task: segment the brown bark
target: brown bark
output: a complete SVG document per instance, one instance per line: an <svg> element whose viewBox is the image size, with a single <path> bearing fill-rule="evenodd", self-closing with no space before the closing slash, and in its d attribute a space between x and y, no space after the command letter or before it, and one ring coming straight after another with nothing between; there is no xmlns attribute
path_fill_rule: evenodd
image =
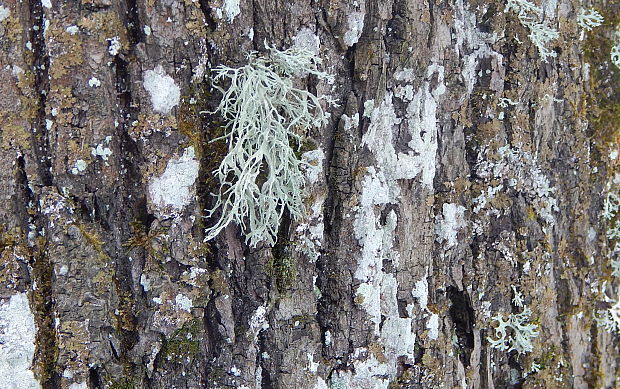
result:
<svg viewBox="0 0 620 389"><path fill-rule="evenodd" d="M0 208L0 298L27 291L37 326L36 349L32 370L43 388L248 388L402 388L614 387L618 373L618 336L598 327L593 316L603 303L601 283L618 286L609 269L609 245L601 215L602 195L615 167L607 152L617 133L619 71L607 59L620 5L616 0L599 4L609 22L580 38L575 16L581 8L576 0L547 1L546 19L561 35L549 45L558 55L543 63L518 18L499 1L337 0L241 0L238 15L231 1L91 0L60 2L6 0L9 16L0 21L0 128L0 189L5 206ZM307 218L298 221L284 220L276 247L248 247L238 228L230 225L215 241L203 243L204 227L214 222L203 217L218 186L211 174L227 150L222 142L208 143L223 132L220 120L200 112L214 109L220 96L210 88L209 67L222 63L232 66L244 63L250 50L264 51L264 41L278 48L313 47L317 38L324 70L336 76L333 84L310 77L301 81L309 90L336 99L328 126L303 134L324 155L318 180L307 183ZM532 340L533 350L525 355L491 348L495 314L516 312L511 285L522 293L541 334ZM147 74L173 79L181 98L169 112L158 108L144 82ZM189 194L174 204L158 200L153 186L158 181ZM172 168L190 175L196 160L199 174L189 187L162 179Z"/></svg>

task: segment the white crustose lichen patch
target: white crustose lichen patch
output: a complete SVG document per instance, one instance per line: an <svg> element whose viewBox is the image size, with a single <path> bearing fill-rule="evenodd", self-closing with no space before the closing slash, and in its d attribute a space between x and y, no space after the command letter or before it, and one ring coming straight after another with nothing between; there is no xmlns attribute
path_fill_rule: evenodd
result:
<svg viewBox="0 0 620 389"><path fill-rule="evenodd" d="M109 157L112 153L111 149L108 147L112 139L112 137L111 136L107 136L104 140L104 141L91 148L91 155L96 158L96 157L100 157L105 161L107 161Z"/></svg>
<svg viewBox="0 0 620 389"><path fill-rule="evenodd" d="M241 11L240 8L240 0L224 0L221 8L216 8L215 10L217 18L223 18L225 13L228 23L232 23L234 21L235 17L239 15Z"/></svg>
<svg viewBox="0 0 620 389"><path fill-rule="evenodd" d="M397 298L398 284L396 276L384 270L384 263L389 262L397 269L400 262L400 255L394 247L398 220L397 211L391 210L382 218L382 213L388 204L398 204L401 193L400 181L418 179L423 190L432 191L435 174L435 163L437 148L437 111L438 99L445 91L443 67L432 63L426 71L426 80L435 78L438 82L433 86L427 80L417 88L413 87L415 72L411 69L403 69L394 75L397 85L385 94L379 104L369 100L364 105L364 116L370 117L370 124L361 142L370 151L376 162L375 166L368 166L361 183L362 189L359 199L359 205L353 225L353 233L362 248L354 276L359 283L355 290L355 302L367 313L378 342L384 348L380 358L372 352L362 348L356 349L349 365L352 371L337 371L332 377L332 387L353 388L387 388L389 382L397 376L399 363L413 363L416 334L412 329L414 304L407 305L405 318L400 311ZM439 337L439 318L431 315L425 315L429 338L433 340ZM411 293L425 306L428 302L427 286L423 283ZM342 116L347 131L358 127L360 115ZM397 134L407 133L410 139L404 151L396 151ZM395 103L399 100L406 106L405 114L401 117L396 113Z"/></svg>
<svg viewBox="0 0 620 389"><path fill-rule="evenodd" d="M178 309L184 310L190 313L193 306L193 303L191 299L186 296L182 294L178 294L175 298L175 304Z"/></svg>
<svg viewBox="0 0 620 389"><path fill-rule="evenodd" d="M73 173L72 174L76 175L85 170L86 170L87 166L87 162L81 159L77 159L74 165L74 166L71 171Z"/></svg>
<svg viewBox="0 0 620 389"><path fill-rule="evenodd" d="M0 303L0 386L4 389L41 389L40 383L35 379L31 366L35 350L36 329L33 314L29 305L28 299L25 293L19 293L11 296L9 300Z"/></svg>
<svg viewBox="0 0 620 389"><path fill-rule="evenodd" d="M192 200L194 195L193 186L198 176L199 164L195 158L194 149L190 146L184 150L183 155L178 159L172 159L168 162L166 170L161 176L153 178L149 185L149 198L162 214L173 214L184 209Z"/></svg>
<svg viewBox="0 0 620 389"><path fill-rule="evenodd" d="M436 231L436 242L444 242L444 246L446 249L457 245L457 235L459 230L466 226L466 222L464 217L465 207L456 204L444 203L442 209L443 210L442 214L438 215L435 231Z"/></svg>
<svg viewBox="0 0 620 389"><path fill-rule="evenodd" d="M1 22L6 19L10 16L10 9L0 5L0 22Z"/></svg>
<svg viewBox="0 0 620 389"><path fill-rule="evenodd" d="M146 91L149 93L153 107L155 111L165 115L169 114L173 107L178 105L180 101L180 89L175 83L173 78L166 74L161 65L159 65L153 70L147 70L144 74L143 85Z"/></svg>
<svg viewBox="0 0 620 389"><path fill-rule="evenodd" d="M620 69L620 27L619 27L615 34L615 43L611 50L610 55L611 62L617 67Z"/></svg>

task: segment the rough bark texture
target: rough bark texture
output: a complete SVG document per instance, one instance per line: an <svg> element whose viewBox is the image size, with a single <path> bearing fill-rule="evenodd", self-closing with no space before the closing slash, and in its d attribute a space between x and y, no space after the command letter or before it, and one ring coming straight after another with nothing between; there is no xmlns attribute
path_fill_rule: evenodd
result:
<svg viewBox="0 0 620 389"><path fill-rule="evenodd" d="M615 169L608 150L618 131L620 74L607 60L620 7L616 0L595 4L608 20L581 40L575 16L584 5L575 0L544 1L545 18L561 35L549 45L558 55L543 63L518 19L501 1L465 0L241 0L238 13L233 0L85 0L77 1L3 0L0 33L0 168L1 220L0 298L27 291L37 327L36 348L32 368L42 388L401 388L617 387L618 337L596 326L593 315L604 301L601 284L617 282L610 274L601 196ZM213 201L209 193L218 187L211 174L226 151L226 144L208 142L222 133L222 122L200 111L212 110L220 97L210 89L209 66L243 64L250 50L264 51L264 41L281 49L297 45L317 52L335 83L303 79L309 90L338 100L327 127L306 133L320 175L308 179L307 218L283 223L277 247L246 247L237 227L231 226L215 241L203 243L204 227L214 222L202 217ZM496 314L516 312L512 285L522 293L540 333L528 354L492 349ZM146 77L172 78L180 90L180 101L170 110L158 108L144 82Z"/></svg>

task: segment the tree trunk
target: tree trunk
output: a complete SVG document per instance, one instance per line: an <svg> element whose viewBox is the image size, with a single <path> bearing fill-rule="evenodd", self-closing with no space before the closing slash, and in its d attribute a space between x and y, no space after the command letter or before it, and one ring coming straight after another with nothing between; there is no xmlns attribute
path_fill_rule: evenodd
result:
<svg viewBox="0 0 620 389"><path fill-rule="evenodd" d="M614 189L620 109L620 71L610 61L620 1L605 0L598 4L606 23L586 33L574 20L582 8L577 0L543 1L541 19L560 35L545 45L553 54L547 57L531 38L526 19L500 1L336 0L172 0L4 1L0 7L0 107L0 192L5 200L0 210L0 388L519 388L616 388L619 365L618 336L595 321L616 301L617 277L610 272L614 240L605 235L609 222L601 216L605 195ZM306 170L305 216L299 221L284 215L276 245L247 246L242 230L232 223L215 239L204 243L205 230L216 217L205 217L220 184L212 174L228 150L225 141L210 141L223 134L226 123L212 113L222 95L213 88L210 70L215 65L242 66L251 51L266 53L265 43L280 49L296 47L314 52L334 81L303 76L298 85L319 96L330 95L339 105L325 107L332 117L320 130L305 130L301 152L311 165ZM507 324L504 350L500 330Z"/></svg>

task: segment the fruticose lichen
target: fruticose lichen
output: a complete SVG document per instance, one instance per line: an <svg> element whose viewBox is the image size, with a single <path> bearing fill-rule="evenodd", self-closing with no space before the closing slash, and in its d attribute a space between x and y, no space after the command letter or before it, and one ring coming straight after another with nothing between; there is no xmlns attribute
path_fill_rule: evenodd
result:
<svg viewBox="0 0 620 389"><path fill-rule="evenodd" d="M532 340L539 335L536 324L531 323L531 309L524 304L522 295L513 285L512 288L514 293L513 304L523 310L519 313L511 313L506 320L503 315L499 314L491 318L499 324L494 328L496 340L487 336L487 340L492 347L503 351L507 350L509 352L514 350L521 354L529 353L533 350ZM512 335L507 334L508 329L511 329Z"/></svg>
<svg viewBox="0 0 620 389"><path fill-rule="evenodd" d="M321 79L328 79L329 75L316 69L321 60L308 51L294 47L283 51L267 46L268 55L262 56L255 52L248 54L248 64L237 68L221 65L213 69L214 87L224 95L214 114L218 114L226 121L224 137L228 144L228 152L214 173L221 185L213 208L206 213L209 218L217 212L221 215L215 224L206 230L205 240L210 240L233 221L240 227L250 245L255 246L263 239L273 246L283 213L287 209L292 219L300 218L304 210L302 197L305 177L300 169L303 163L296 154L292 143L301 144L301 131L314 127L321 127L329 117L320 104L332 102L325 96L316 96L307 91L294 86L295 77L311 74ZM223 87L225 81L230 83Z"/></svg>
<svg viewBox="0 0 620 389"><path fill-rule="evenodd" d="M547 61L547 57L555 57L557 54L546 46L549 42L559 37L559 32L549 26L544 22L540 20L543 18L543 9L526 0L508 0L505 11L512 11L516 13L520 22L524 27L528 28L530 32L529 37L531 41L536 47L543 61Z"/></svg>
<svg viewBox="0 0 620 389"><path fill-rule="evenodd" d="M620 220L618 216L620 212L620 195L617 188L620 184L620 177L616 176L608 183L608 192L603 202L602 216L607 224L606 234L610 247L608 258L610 262L612 281L620 276ZM594 316L596 322L601 327L612 333L616 333L620 334L620 297L613 299L608 296L606 289L607 283L605 282L602 287L602 291L604 302L608 305L608 309L598 309Z"/></svg>

